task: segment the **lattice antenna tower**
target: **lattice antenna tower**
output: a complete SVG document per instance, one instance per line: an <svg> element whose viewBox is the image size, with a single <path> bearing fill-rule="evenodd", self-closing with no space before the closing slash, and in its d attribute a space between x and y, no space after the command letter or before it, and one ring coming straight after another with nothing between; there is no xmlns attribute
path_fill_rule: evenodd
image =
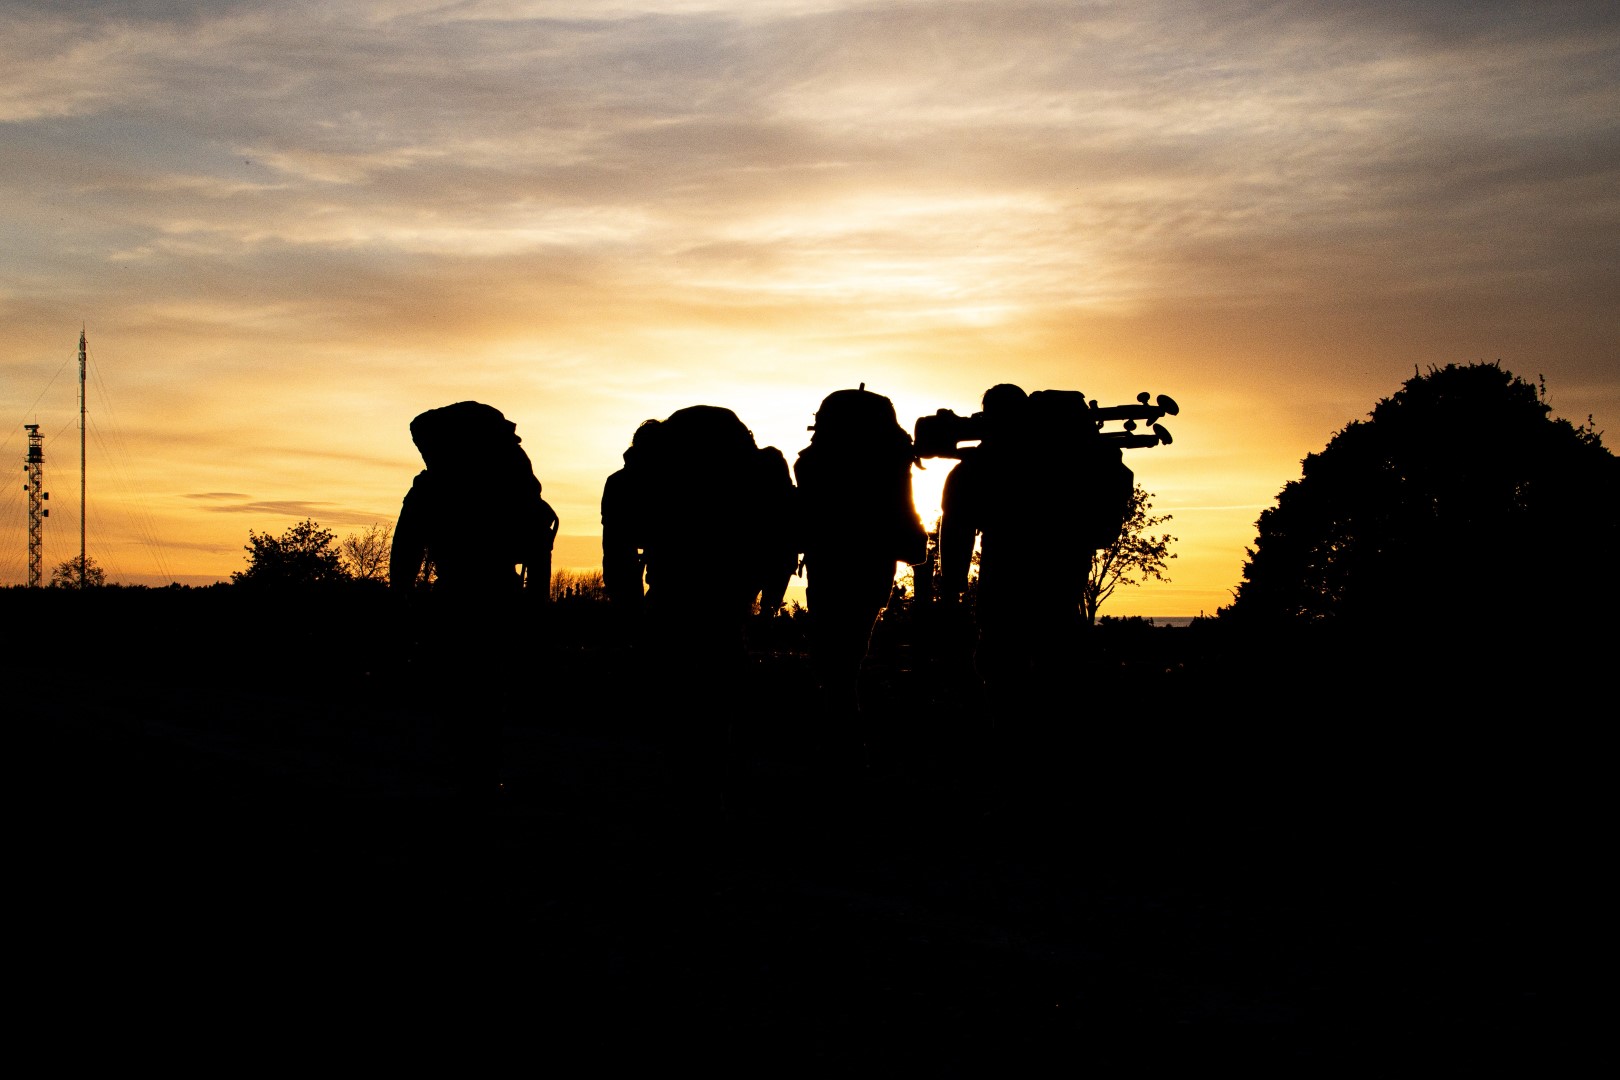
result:
<svg viewBox="0 0 1620 1080"><path fill-rule="evenodd" d="M50 514L44 504L49 498L49 493L43 490L43 437L40 433L38 424L26 424L25 428L28 432L28 448L25 466L27 481L23 487L29 493L28 544L28 587L37 588L41 586L42 568L42 521Z"/></svg>

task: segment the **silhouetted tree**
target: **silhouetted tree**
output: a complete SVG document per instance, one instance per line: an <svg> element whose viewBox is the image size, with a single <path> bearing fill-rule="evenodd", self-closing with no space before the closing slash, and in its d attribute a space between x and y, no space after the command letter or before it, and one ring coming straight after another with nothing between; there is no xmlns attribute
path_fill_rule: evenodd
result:
<svg viewBox="0 0 1620 1080"><path fill-rule="evenodd" d="M389 575L393 524L375 523L356 534L351 534L341 541L338 548L339 558L345 573L356 581L374 581L387 583Z"/></svg>
<svg viewBox="0 0 1620 1080"><path fill-rule="evenodd" d="M1110 546L1093 551L1086 583L1082 594L1081 609L1088 623L1096 624L1099 606L1121 585L1138 586L1148 579L1169 582L1164 572L1168 560L1177 558L1168 548L1177 538L1166 533L1152 535L1147 531L1172 519L1172 515L1150 515L1152 494L1137 484L1133 489L1125 522L1117 540Z"/></svg>
<svg viewBox="0 0 1620 1080"><path fill-rule="evenodd" d="M247 553L248 569L231 573L232 584L260 588L284 588L331 584L347 579L333 533L306 518L278 536L257 533L250 529L250 543L243 548Z"/></svg>
<svg viewBox="0 0 1620 1080"><path fill-rule="evenodd" d="M1351 422L1320 452L1304 458L1301 479L1285 484L1274 508L1263 511L1233 604L1221 614L1240 618L1330 620L1344 624L1405 618L1407 624L1440 616L1456 627L1599 610L1608 616L1614 588L1613 552L1620 548L1620 480L1615 459L1592 428L1550 418L1545 392L1493 363L1431 368L1376 405L1368 420Z"/></svg>
<svg viewBox="0 0 1620 1080"><path fill-rule="evenodd" d="M49 585L53 588L92 588L103 587L107 584L105 572L92 557L84 556L81 574L81 556L75 555L53 568Z"/></svg>

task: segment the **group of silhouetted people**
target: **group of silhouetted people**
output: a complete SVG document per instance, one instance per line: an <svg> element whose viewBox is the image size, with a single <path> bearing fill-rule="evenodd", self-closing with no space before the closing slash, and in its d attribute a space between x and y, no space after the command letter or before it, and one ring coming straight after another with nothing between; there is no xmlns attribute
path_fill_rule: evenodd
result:
<svg viewBox="0 0 1620 1080"><path fill-rule="evenodd" d="M932 552L912 496L911 475L919 450L898 420L891 400L861 387L825 397L791 471L780 449L758 446L747 425L730 409L699 404L641 424L602 491L602 576L608 600L644 669L672 709L692 718L699 757L722 745L741 701L747 620L752 612L779 612L788 582L801 566L806 575L811 657L829 721L858 740L859 680L875 626L893 594L898 566L922 567L932 589ZM987 390L966 445L943 453L961 459L946 481L939 534L940 600L962 603L975 547L982 549L973 613L979 637L974 664L987 689L1018 709L1036 709L1064 676L1082 624L1080 602L1091 551L1117 537L1132 485L1118 450L1099 439L1081 395L1002 385ZM494 687L522 675L504 624L525 598L546 599L557 521L511 422L491 406L469 401L422 413L410 428L426 465L405 498L394 539L390 579L395 590L429 590L435 595L437 634L469 685ZM466 727L484 726L467 756L480 769L500 719L468 717ZM453 690L440 705L470 714L479 704Z"/></svg>

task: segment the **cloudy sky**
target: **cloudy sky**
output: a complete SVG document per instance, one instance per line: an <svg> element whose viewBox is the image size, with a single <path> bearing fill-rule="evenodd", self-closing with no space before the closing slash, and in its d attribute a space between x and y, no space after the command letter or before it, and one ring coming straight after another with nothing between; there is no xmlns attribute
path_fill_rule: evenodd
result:
<svg viewBox="0 0 1620 1080"><path fill-rule="evenodd" d="M894 399L904 424L944 406L967 414L993 382L1080 390L1108 404L1166 392L1182 403L1171 446L1129 452L1128 461L1179 539L1171 583L1117 593L1111 614L1192 615L1228 603L1259 514L1331 435L1428 366L1489 360L1546 385L1555 414L1613 429L1620 420L1620 8L1610 0L924 2L816 0L375 0L107 0L0 0L0 452L21 474L29 422L46 435L46 567L78 553L77 336L89 338L89 551L118 581L209 583L242 567L248 530L279 532L307 515L341 535L392 518L420 462L407 429L416 412L467 398L490 402L516 422L564 531L558 565L596 564L601 486L639 422L696 403L728 406L792 459L824 394L861 383ZM17 482L0 500L0 584L26 581L26 497ZM942 462L919 477L919 504L936 505Z"/></svg>

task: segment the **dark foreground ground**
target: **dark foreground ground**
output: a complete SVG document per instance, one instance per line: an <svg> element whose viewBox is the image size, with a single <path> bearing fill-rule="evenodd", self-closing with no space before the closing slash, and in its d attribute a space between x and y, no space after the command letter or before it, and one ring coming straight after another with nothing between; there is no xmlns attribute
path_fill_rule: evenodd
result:
<svg viewBox="0 0 1620 1080"><path fill-rule="evenodd" d="M628 1062L675 1071L835 1074L1129 1073L1230 1064L1314 1072L1346 1062L1398 1073L1558 1061L1584 1026L1587 968L1608 963L1594 919L1608 848L1597 816L1601 701L1579 664L1532 670L1505 654L1462 661L1432 652L1231 639L1208 628L1113 627L1098 635L1085 684L1019 733L991 725L958 646L898 621L880 637L868 686L873 756L865 768L821 751L822 719L791 629L756 628L745 696L759 707L735 732L724 800L693 784L669 750L678 711L631 712L623 703L658 697L589 611L555 622L523 673L534 689L504 718L499 796L479 805L455 797L442 766L446 730L398 629L362 603L341 611L261 608L218 597L147 599L80 613L13 606L6 643L22 784L14 922L29 1012L57 1051L234 1070L249 1062L466 1072L587 1060L590 1073ZM58 635L89 613L84 659L29 653L21 628Z"/></svg>

